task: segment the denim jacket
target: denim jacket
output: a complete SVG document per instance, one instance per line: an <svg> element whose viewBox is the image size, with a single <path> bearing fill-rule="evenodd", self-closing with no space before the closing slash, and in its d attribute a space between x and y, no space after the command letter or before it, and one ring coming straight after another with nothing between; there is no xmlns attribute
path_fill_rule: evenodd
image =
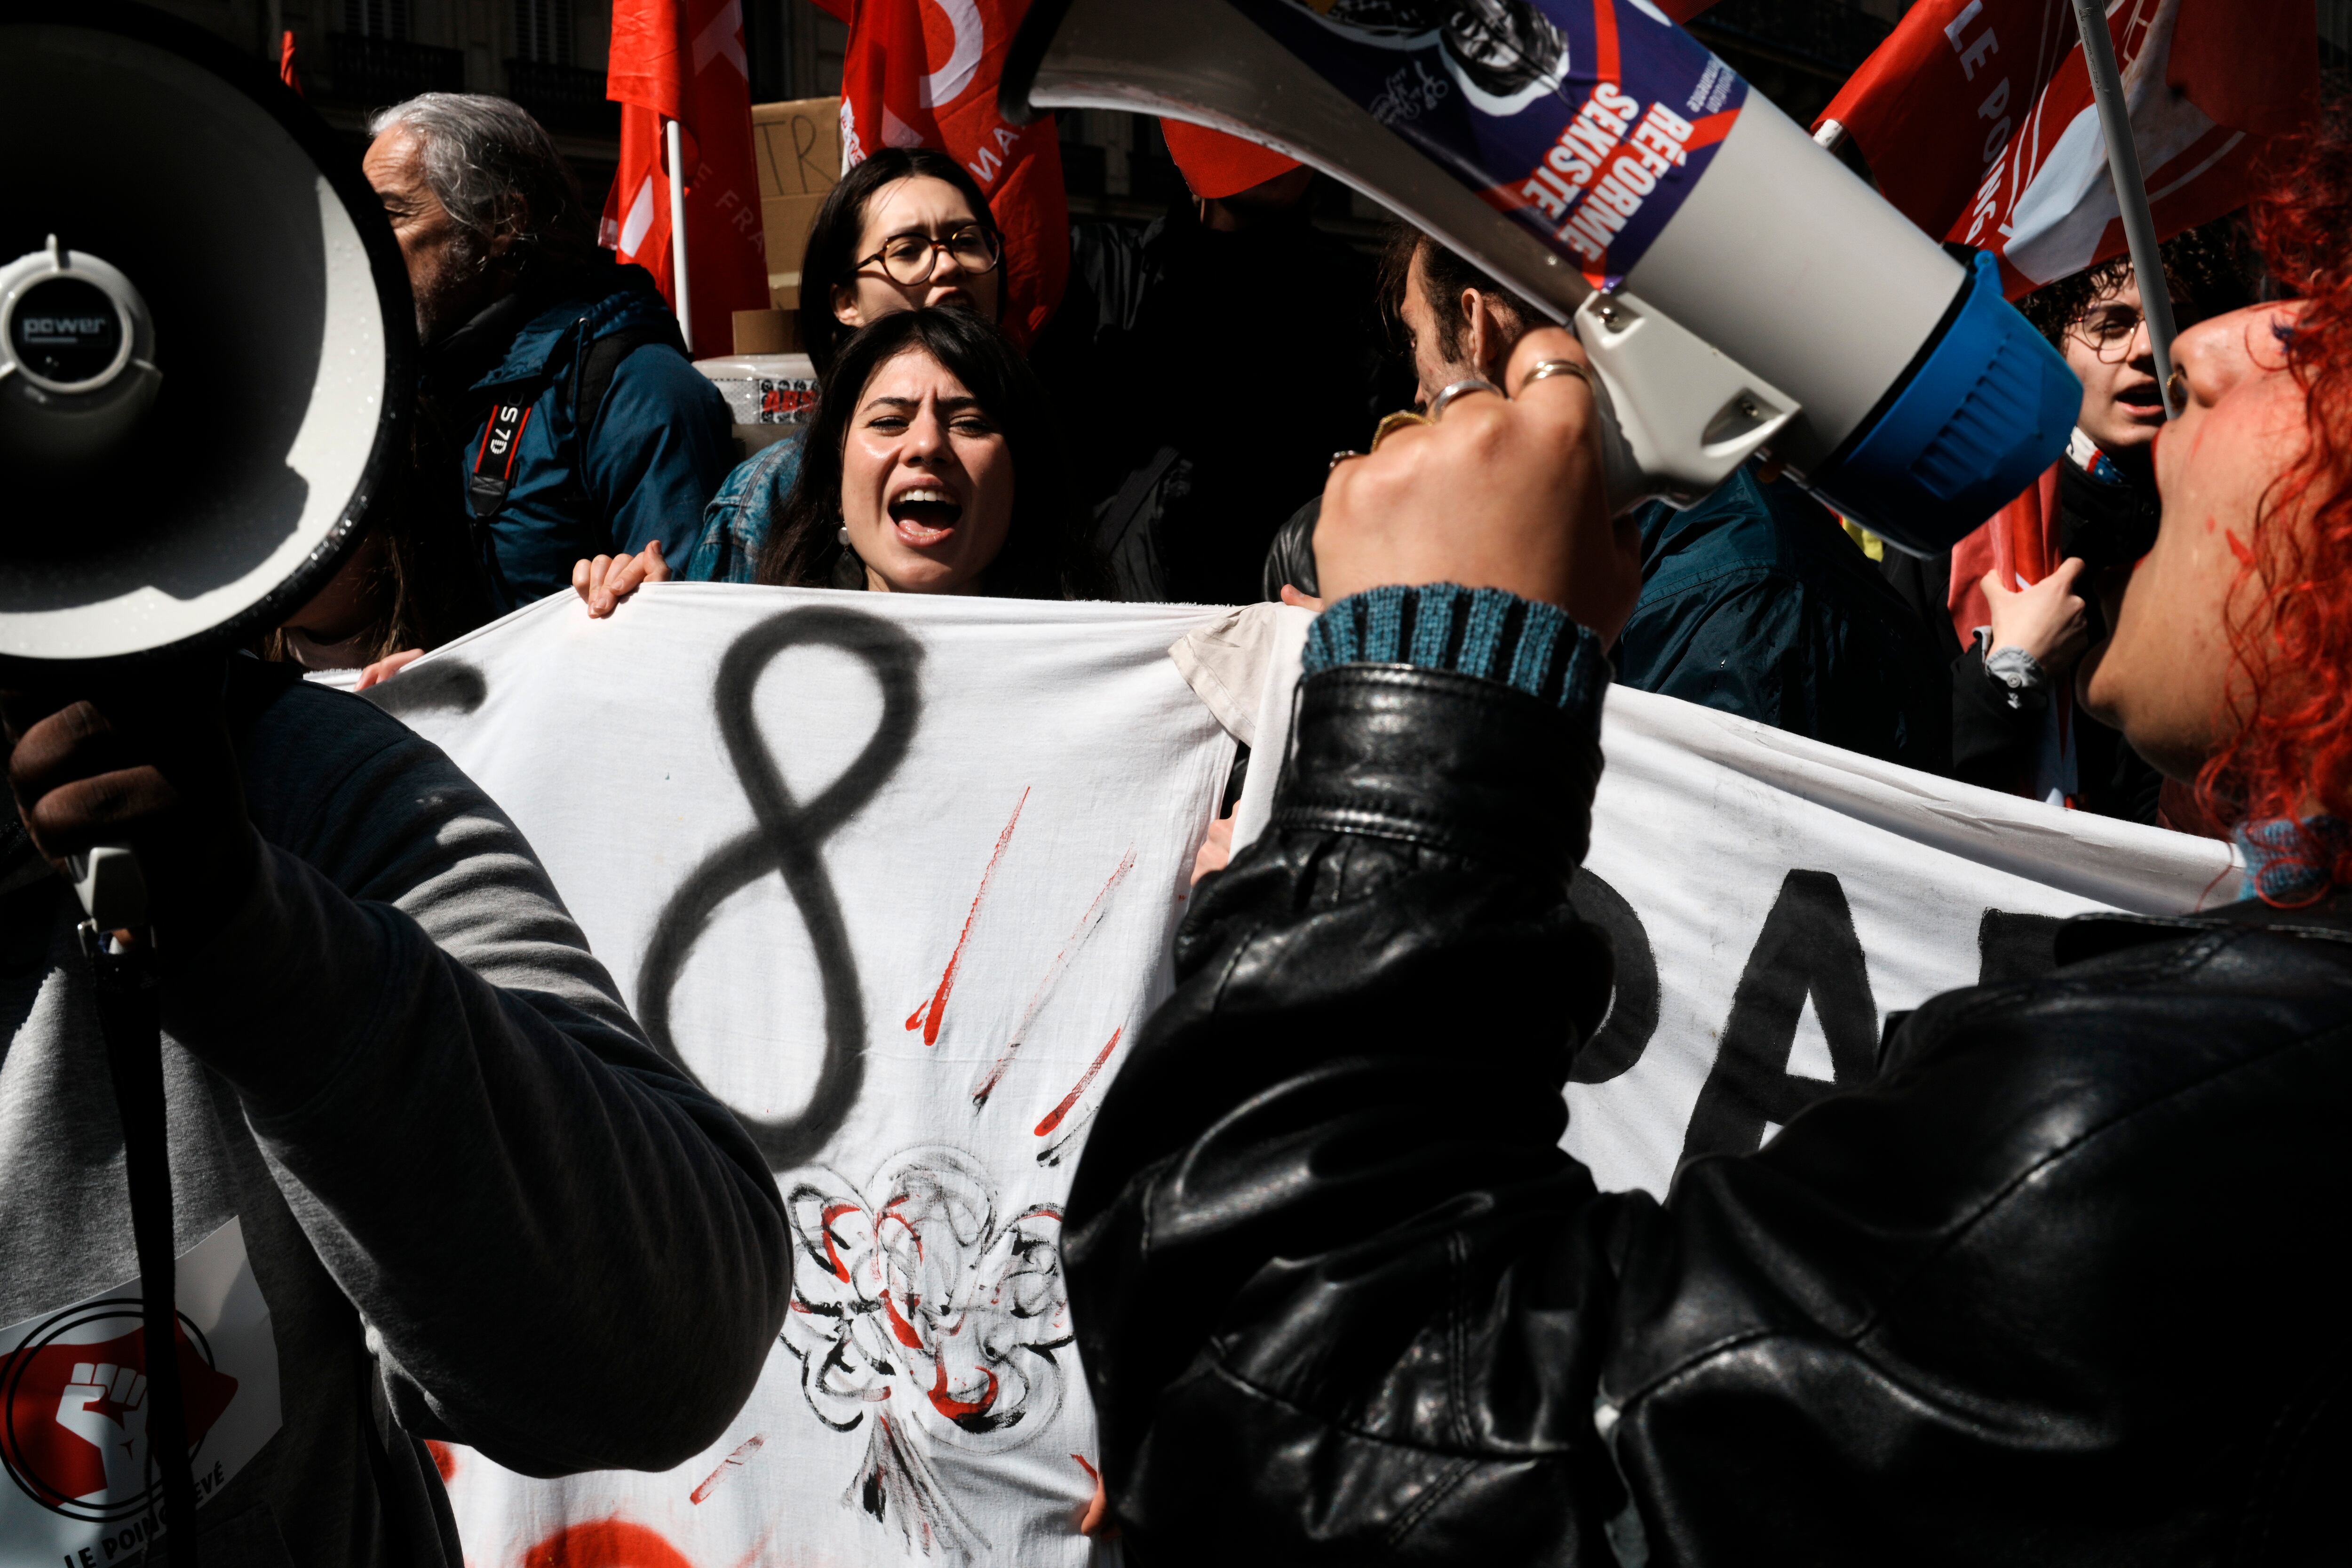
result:
<svg viewBox="0 0 2352 1568"><path fill-rule="evenodd" d="M755 582L758 559L766 542L771 520L779 513L799 474L806 430L800 429L768 446L734 467L703 511L701 531L692 552L674 567L677 578L687 581L743 583Z"/></svg>

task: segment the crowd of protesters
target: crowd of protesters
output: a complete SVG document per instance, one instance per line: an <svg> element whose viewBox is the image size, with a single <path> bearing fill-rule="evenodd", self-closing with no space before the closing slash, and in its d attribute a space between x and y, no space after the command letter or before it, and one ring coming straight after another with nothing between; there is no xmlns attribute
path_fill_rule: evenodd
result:
<svg viewBox="0 0 2352 1568"><path fill-rule="evenodd" d="M1542 313L1438 242L1401 225L1371 259L1307 221L1308 172L1268 153L1177 143L1188 195L1151 226L1074 225L1069 289L1045 330L1024 350L998 331L1005 240L967 170L931 149L885 148L845 174L815 217L803 261L800 336L825 391L810 423L730 467L722 401L693 369L644 276L592 247L576 185L543 132L503 101L434 94L380 114L367 164L408 255L429 365L414 496L386 500L381 541L270 645L301 663L365 666L368 684L467 626L568 583L603 616L641 584L668 580L1210 603L1275 599L1320 607L1314 549L1325 466L1396 406L1429 407L1448 384L1494 378ZM1945 555L1923 560L1887 547L1764 463L1749 463L1694 505L1642 504L1643 594L1610 652L1615 679L1906 766L2073 807L2200 832L2217 825L2074 700L2073 674L2155 531L2149 450L2164 419L2137 278L2121 258L2030 293L2021 303L2084 382L2084 401L2069 452L2034 489ZM2266 282L2240 218L2183 234L2163 247L2176 319L2185 325L2252 303ZM988 450L1022 476L1015 506L989 475ZM921 390L877 392L910 373L899 361L926 363Z"/></svg>
<svg viewBox="0 0 2352 1568"><path fill-rule="evenodd" d="M49 868L117 834L139 837L170 972L163 1024L219 1081L188 1224L239 1214L291 1343L277 1533L370 1562L457 1558L446 1507L405 1433L462 1439L530 1472L675 1464L709 1442L757 1377L790 1278L781 1207L760 1155L725 1109L646 1046L513 824L442 757L384 715L314 692L287 665L391 679L416 654L568 585L597 617L670 577L860 592L1297 604L1314 609L1292 758L1305 802L1193 907L1177 978L1109 1094L1069 1200L1067 1262L1114 1511L1157 1561L1752 1561L1759 1527L1859 1562L1894 1530L1948 1561L2321 1560L2335 1537L2322 1492L2346 1446L2326 1246L2347 1194L2332 1143L2352 994L2351 661L2352 130L2329 129L2252 223L2226 219L2166 247L2182 413L2167 444L2139 277L2111 261L2025 300L2085 386L2072 445L2040 483L1938 561L1898 555L1763 464L1692 504L1612 518L1581 349L1527 301L1423 234L1399 230L1377 266L1307 223L1306 171L1187 169L1192 195L1141 232L1081 227L1061 315L1027 346L999 330L1005 239L966 172L937 153L883 151L835 186L811 234L801 324L823 391L806 428L736 463L723 400L693 366L650 279L597 250L577 185L543 130L502 100L432 94L378 115L365 162L409 266L425 368L409 447L342 571L212 693L170 690L106 712L7 695L14 816L0 822L0 912L29 998L8 1046L9 1108L81 1126L100 1003L48 983L70 928ZM1560 1144L1565 1050L1609 1005L1609 954L1570 907L1612 679L1892 762L2075 808L2242 837L2259 899L2208 917L2072 926L2063 982L1937 1000L1890 1027L1877 1080L1826 1102L1756 1155L1705 1162L1668 1202L1601 1193ZM1511 606L1494 680L1397 626L1455 610L1464 577ZM116 1229L114 1144L79 1151L40 1225ZM1402 400L1432 416L1376 444L1373 419ZM1431 1073L1475 1037L1486 1070Z"/></svg>

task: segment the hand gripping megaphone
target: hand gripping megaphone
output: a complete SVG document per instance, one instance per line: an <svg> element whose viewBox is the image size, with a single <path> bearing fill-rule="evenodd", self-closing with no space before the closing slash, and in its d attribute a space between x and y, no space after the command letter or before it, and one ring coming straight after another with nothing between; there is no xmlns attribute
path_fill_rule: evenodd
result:
<svg viewBox="0 0 2352 1568"><path fill-rule="evenodd" d="M264 64L170 16L100 0L0 2L0 685L56 687L79 697L154 678L166 659L226 647L276 624L310 599L335 571L389 465L404 459L415 347L413 306L398 246L349 148ZM99 1016L121 1113L142 1294L151 1492L108 1502L162 1509L162 1558L194 1568L197 1501L185 1439L164 1092L143 884L128 849L94 851L79 868Z"/></svg>
<svg viewBox="0 0 2352 1568"><path fill-rule="evenodd" d="M1750 456L1768 455L1834 510L1915 554L1942 552L2026 488L2063 450L2083 393L2063 360L2004 300L1991 257L1958 259L1928 237L1646 0L1036 0L1007 55L999 108L1016 122L1041 108L1100 107L1157 113L1249 137L1324 171L1394 210L1578 331L1601 379L1612 506L1697 500Z"/></svg>

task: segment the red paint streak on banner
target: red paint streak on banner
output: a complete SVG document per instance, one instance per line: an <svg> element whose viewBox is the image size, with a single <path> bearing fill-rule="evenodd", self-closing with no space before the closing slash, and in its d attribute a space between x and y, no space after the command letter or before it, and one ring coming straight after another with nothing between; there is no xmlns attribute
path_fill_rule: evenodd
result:
<svg viewBox="0 0 2352 1568"><path fill-rule="evenodd" d="M523 1568L694 1568L694 1564L659 1534L647 1527L615 1518L566 1526L530 1550L523 1559Z"/></svg>
<svg viewBox="0 0 2352 1568"><path fill-rule="evenodd" d="M756 1434L730 1453L718 1468L711 1472L690 1495L689 1503L698 1506L709 1496L730 1469L740 1468L749 1461L765 1443L764 1434Z"/></svg>
<svg viewBox="0 0 2352 1568"><path fill-rule="evenodd" d="M1086 1472L1090 1480L1099 1482L1099 1473L1096 1467L1081 1455L1073 1452L1070 1456Z"/></svg>
<svg viewBox="0 0 2352 1568"><path fill-rule="evenodd" d="M992 880L1008 846L1030 791L1025 787L1013 814L999 837L959 937L935 993L908 1016L904 1026L909 1031L921 1027L926 1047L936 1043L964 948Z"/></svg>
<svg viewBox="0 0 2352 1568"><path fill-rule="evenodd" d="M452 1446L440 1440L425 1439L425 1445L442 1481L446 1484L453 1479L458 1468L458 1462Z"/></svg>
<svg viewBox="0 0 2352 1568"><path fill-rule="evenodd" d="M1084 912L1031 996L1006 1047L971 1095L975 1111L984 1107L1007 1071L1034 1020L1077 952L1083 948L1107 914L1110 898L1135 865L1137 857L1132 846Z"/></svg>
<svg viewBox="0 0 2352 1568"><path fill-rule="evenodd" d="M924 1258L924 1239L920 1229L900 1211L908 1200L903 1195L895 1199L882 1210L880 1218L891 1220L906 1230L915 1247L919 1263ZM877 1220L877 1243L879 1240L879 1224Z"/></svg>
<svg viewBox="0 0 2352 1568"><path fill-rule="evenodd" d="M1061 1101L1034 1129L1034 1136L1047 1136L1059 1125L1100 1070L1115 1049L1124 1031L1122 1026L1114 1031L1108 1041L1073 1089Z"/></svg>
<svg viewBox="0 0 2352 1568"><path fill-rule="evenodd" d="M837 1203L825 1207L821 1218L827 1258L836 1277L844 1282L848 1282L851 1277L836 1249L832 1227L835 1221L844 1215L856 1212L856 1205Z"/></svg>
<svg viewBox="0 0 2352 1568"><path fill-rule="evenodd" d="M1601 80L1616 85L1621 79L1618 31L1612 0L1594 0L1593 16L1597 77Z"/></svg>
<svg viewBox="0 0 2352 1568"><path fill-rule="evenodd" d="M894 1336L905 1347L919 1350L924 1349L923 1341L906 1317L899 1312L893 1296L885 1291L883 1300L886 1314ZM919 1310L919 1303L910 1298L909 1310Z"/></svg>
<svg viewBox="0 0 2352 1568"><path fill-rule="evenodd" d="M1000 1380L992 1371L982 1370L987 1381L986 1390L976 1402L964 1402L954 1399L947 1393L947 1370L943 1362L936 1365L934 1384L929 1395L931 1404L941 1415L950 1420L984 1413L992 1406L1000 1387Z"/></svg>

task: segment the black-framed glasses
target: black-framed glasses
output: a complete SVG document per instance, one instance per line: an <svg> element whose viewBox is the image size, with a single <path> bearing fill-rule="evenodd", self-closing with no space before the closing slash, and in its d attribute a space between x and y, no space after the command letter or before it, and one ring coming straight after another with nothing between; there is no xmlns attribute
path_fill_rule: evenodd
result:
<svg viewBox="0 0 2352 1568"><path fill-rule="evenodd" d="M940 239L914 231L892 236L880 250L856 263L859 270L878 261L888 278L905 287L928 282L935 272L940 253L950 255L965 273L979 275L992 271L1001 262L1001 249L995 237L983 225L965 224Z"/></svg>

